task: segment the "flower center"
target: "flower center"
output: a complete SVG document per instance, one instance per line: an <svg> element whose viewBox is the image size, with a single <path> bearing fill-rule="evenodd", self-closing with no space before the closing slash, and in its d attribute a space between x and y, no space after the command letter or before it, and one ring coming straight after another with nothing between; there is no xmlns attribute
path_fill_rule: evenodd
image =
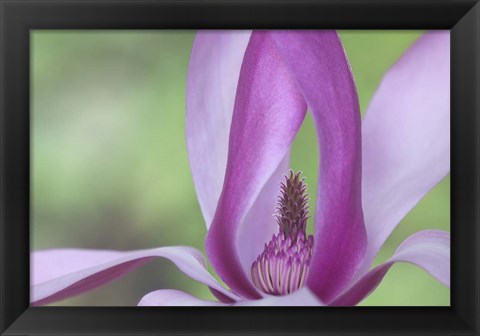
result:
<svg viewBox="0 0 480 336"><path fill-rule="evenodd" d="M280 184L280 195L277 202L274 215L279 226L279 233L272 236L270 242L266 244L263 251L252 264L251 273L254 284L262 292L272 295L285 295L293 292L303 287L308 275L314 240L312 235L306 236L306 224L308 217L308 200L307 187L299 172L295 174L291 169L289 176L285 176L285 181Z"/></svg>

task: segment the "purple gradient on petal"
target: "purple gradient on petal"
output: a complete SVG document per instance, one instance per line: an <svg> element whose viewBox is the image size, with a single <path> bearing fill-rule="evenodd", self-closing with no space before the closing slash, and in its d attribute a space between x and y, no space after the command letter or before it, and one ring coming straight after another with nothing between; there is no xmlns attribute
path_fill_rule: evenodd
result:
<svg viewBox="0 0 480 336"><path fill-rule="evenodd" d="M197 35L192 49L187 82L186 129L186 137L189 157L194 183L201 208L208 228L211 224L223 184L227 160L228 141L236 91L242 61L250 37L251 31L200 31ZM244 272L248 273L252 262L265 242L277 229L275 222L271 215L275 197L278 190L278 182L289 167L289 154L287 153L267 182L247 213L238 230L238 239L250 242L251 248L237 250Z"/></svg>
<svg viewBox="0 0 480 336"><path fill-rule="evenodd" d="M347 290L334 300L328 305L341 306L347 306L356 305L369 295L380 283L387 272L396 262L407 262L419 266L429 273L445 286L450 287L450 233L438 230L424 230L416 233L406 239L399 247L391 258L384 263L376 267L365 274Z"/></svg>
<svg viewBox="0 0 480 336"><path fill-rule="evenodd" d="M31 288L31 301L32 305L46 304L81 293L112 281L128 273L156 257L166 258L173 262L179 269L192 278L211 287L234 300L239 300L238 296L225 289L208 273L204 259L199 251L189 247L179 246L175 247L164 247L153 249L122 252L116 251L99 251L68 249L37 251L32 253Z"/></svg>
<svg viewBox="0 0 480 336"><path fill-rule="evenodd" d="M224 303L233 303L237 301L231 298L232 297L227 296L221 292L213 288L209 287L210 292L221 302Z"/></svg>
<svg viewBox="0 0 480 336"><path fill-rule="evenodd" d="M324 301L328 301L340 292L352 277L362 261L366 247L366 235L361 204L361 150L360 115L358 99L355 84L341 43L335 31L273 31L272 35L276 44L298 84L312 112L317 131L320 151L319 179L315 223L315 245L307 285Z"/></svg>
<svg viewBox="0 0 480 336"><path fill-rule="evenodd" d="M186 90L186 139L189 159L194 183L197 195L207 228L211 224L222 188L226 167L229 135L236 90L242 61L250 37L251 31L199 31L196 36L191 53Z"/></svg>
<svg viewBox="0 0 480 336"><path fill-rule="evenodd" d="M77 295L95 288L109 283L143 265L153 258L149 257L122 263L91 275L83 278L65 287L63 284L59 284L53 283L53 285L48 284L35 286L31 290L32 301L31 306L39 306L51 303ZM48 296L42 294L38 295L39 292L54 292ZM42 296L46 296L42 299L35 299ZM63 279L59 279L60 282Z"/></svg>
<svg viewBox="0 0 480 336"><path fill-rule="evenodd" d="M239 230L244 218L265 185L286 155L295 136L305 116L306 108L304 101L283 62L268 32L254 32L247 48L241 70L230 134L227 169L223 188L213 222L207 234L206 243L207 254L215 269L224 281L236 292L247 298L259 298L260 295L251 282L250 277L243 267L238 251L252 248L249 241L239 240ZM272 198L272 205L276 201Z"/></svg>

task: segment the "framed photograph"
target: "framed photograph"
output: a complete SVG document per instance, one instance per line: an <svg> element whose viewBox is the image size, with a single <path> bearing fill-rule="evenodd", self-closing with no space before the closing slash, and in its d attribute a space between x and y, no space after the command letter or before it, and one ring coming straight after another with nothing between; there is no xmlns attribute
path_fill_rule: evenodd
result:
<svg viewBox="0 0 480 336"><path fill-rule="evenodd" d="M401 334L478 335L479 331L479 177L479 6L476 1L372 2L325 1L193 2L140 1L1 1L1 169L0 330L3 335L82 334Z"/></svg>

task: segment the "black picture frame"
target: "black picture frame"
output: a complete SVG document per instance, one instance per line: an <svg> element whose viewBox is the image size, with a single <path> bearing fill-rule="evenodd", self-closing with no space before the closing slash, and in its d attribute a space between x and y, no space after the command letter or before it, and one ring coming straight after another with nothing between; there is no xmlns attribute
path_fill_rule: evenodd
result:
<svg viewBox="0 0 480 336"><path fill-rule="evenodd" d="M292 335L368 335L372 334L451 335L479 335L479 307L480 299L479 282L479 156L480 4L472 0L269 0L252 1L242 0L221 1L217 0L99 0L0 0L1 47L0 80L1 137L0 164L0 332L4 335L151 335L180 334L184 335L251 334ZM101 307L29 307L29 166L30 162L29 93L29 30L34 29L182 29L198 29L237 28L386 29L451 29L451 150L452 294L450 307L362 307L340 308L326 307L282 308L268 307L231 308L205 307Z"/></svg>

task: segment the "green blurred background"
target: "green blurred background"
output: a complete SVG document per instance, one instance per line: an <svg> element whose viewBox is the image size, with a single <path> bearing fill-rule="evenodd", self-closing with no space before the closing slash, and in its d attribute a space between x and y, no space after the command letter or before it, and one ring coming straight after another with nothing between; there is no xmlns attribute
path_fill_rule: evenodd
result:
<svg viewBox="0 0 480 336"><path fill-rule="evenodd" d="M32 31L31 36L32 140L31 196L31 249L67 247L130 250L172 245L190 245L204 251L203 243L206 230L194 190L187 157L185 138L185 86L188 62L195 31ZM363 114L383 74L422 32L416 31L341 31L341 36L355 75ZM145 293L162 288L180 289L204 299L213 299L206 287L185 276L168 261L157 260L115 282L90 292L55 304L60 305L135 305ZM362 305L450 305L450 291L421 270L411 265L400 264L393 267L379 287ZM434 228L450 230L450 180L448 176L404 219L387 242L375 263L380 263L389 257L404 238L421 229ZM307 118L293 146L292 168L302 170L307 178L313 205L315 201L318 162L317 144L311 117Z"/></svg>

